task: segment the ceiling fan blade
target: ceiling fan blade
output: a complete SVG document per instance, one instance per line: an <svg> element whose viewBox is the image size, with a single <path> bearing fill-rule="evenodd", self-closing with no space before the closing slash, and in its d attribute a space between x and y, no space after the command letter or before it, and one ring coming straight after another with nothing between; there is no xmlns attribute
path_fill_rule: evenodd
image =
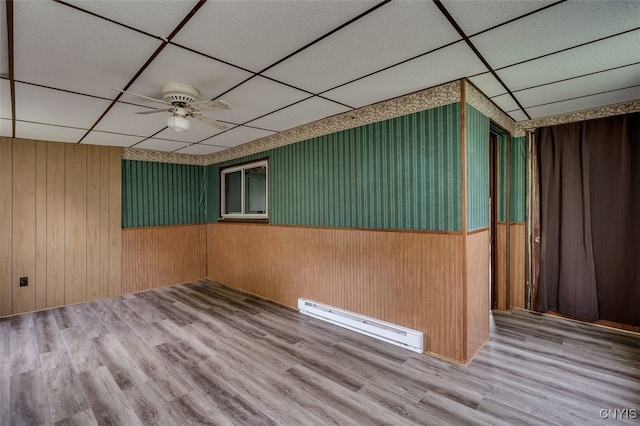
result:
<svg viewBox="0 0 640 426"><path fill-rule="evenodd" d="M191 111L189 115L194 118L199 120L203 122L220 130L224 130L228 128L229 126L227 125L210 118L201 113L197 111Z"/></svg>
<svg viewBox="0 0 640 426"><path fill-rule="evenodd" d="M165 109L156 109L149 111L134 112L136 113L134 114L152 114L162 112L173 112L174 110L174 108L167 108Z"/></svg>
<svg viewBox="0 0 640 426"><path fill-rule="evenodd" d="M171 105L171 104L163 100L153 98L143 95L123 90L112 88L111 87L112 90L142 98L167 105Z"/></svg>
<svg viewBox="0 0 640 426"><path fill-rule="evenodd" d="M202 101L196 102L189 104L200 109L208 110L209 109L231 109L231 106L226 102L222 100L215 100L211 101Z"/></svg>

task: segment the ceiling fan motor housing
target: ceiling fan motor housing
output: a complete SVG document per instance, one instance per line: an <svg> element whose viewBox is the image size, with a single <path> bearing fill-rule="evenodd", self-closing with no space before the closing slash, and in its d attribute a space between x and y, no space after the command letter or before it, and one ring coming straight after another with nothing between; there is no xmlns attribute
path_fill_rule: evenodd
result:
<svg viewBox="0 0 640 426"><path fill-rule="evenodd" d="M199 94L198 90L187 85L182 84L178 83L167 83L163 85L163 99L167 102L174 104L187 104L192 103L197 101Z"/></svg>

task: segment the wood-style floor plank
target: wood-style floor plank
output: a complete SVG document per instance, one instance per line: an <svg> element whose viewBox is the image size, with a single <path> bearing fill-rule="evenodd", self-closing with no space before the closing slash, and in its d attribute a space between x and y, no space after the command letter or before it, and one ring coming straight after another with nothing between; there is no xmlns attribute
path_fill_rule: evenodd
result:
<svg viewBox="0 0 640 426"><path fill-rule="evenodd" d="M628 409L626 418L619 418L610 424L638 424L640 405L640 335L522 311L492 314L491 338L467 367L424 354L417 354L302 315L296 311L206 280L177 286L0 319L0 424L100 425L105 424L185 425L190 424L233 425L307 425L452 424L493 425L604 424L600 410Z"/></svg>
<svg viewBox="0 0 640 426"><path fill-rule="evenodd" d="M10 408L11 398L11 381L10 383L11 374L10 363L5 361L0 361L0 425L10 424L11 418L11 412ZM9 339L2 341L5 342Z"/></svg>
<svg viewBox="0 0 640 426"><path fill-rule="evenodd" d="M80 374L80 380L83 388L98 424L102 424L141 425L142 423L140 419L132 409L130 403L113 378L106 366L102 366L94 370L84 372Z"/></svg>
<svg viewBox="0 0 640 426"><path fill-rule="evenodd" d="M75 372L69 356L66 350L58 350L45 353L41 355L42 368L45 378L51 416L54 423L71 417L90 408L85 394L80 382L79 377Z"/></svg>
<svg viewBox="0 0 640 426"><path fill-rule="evenodd" d="M39 349L41 354L57 350L60 350L64 348L64 343L60 335L57 323L52 311L49 310L34 313L34 326Z"/></svg>
<svg viewBox="0 0 640 426"><path fill-rule="evenodd" d="M13 374L10 380L11 391L10 400L10 425L49 425L53 424L50 414L47 392L47 387L42 369L39 368L25 372Z"/></svg>
<svg viewBox="0 0 640 426"><path fill-rule="evenodd" d="M20 323L16 328L12 328L8 342L3 342L10 347L10 354L9 358L11 363L11 368L12 374L26 372L30 372L40 367L39 349L35 330L34 326L22 327Z"/></svg>

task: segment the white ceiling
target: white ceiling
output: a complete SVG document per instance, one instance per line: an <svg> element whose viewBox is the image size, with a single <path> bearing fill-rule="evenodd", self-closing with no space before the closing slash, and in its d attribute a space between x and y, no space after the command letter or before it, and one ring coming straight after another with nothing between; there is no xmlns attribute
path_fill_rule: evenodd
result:
<svg viewBox="0 0 640 426"><path fill-rule="evenodd" d="M266 1L69 0L63 1L20 1L0 3L0 136L128 147L193 154L209 154L332 115L458 79L466 77L516 121L640 99L640 0L536 1L463 0L423 1L317 0ZM200 100L223 99L231 104L232 110L205 112L210 116L231 126L223 132L193 119L190 131L178 133L166 127L165 114L134 115L162 105L111 90L122 89L161 99L161 86L168 81L192 85L201 92Z"/></svg>

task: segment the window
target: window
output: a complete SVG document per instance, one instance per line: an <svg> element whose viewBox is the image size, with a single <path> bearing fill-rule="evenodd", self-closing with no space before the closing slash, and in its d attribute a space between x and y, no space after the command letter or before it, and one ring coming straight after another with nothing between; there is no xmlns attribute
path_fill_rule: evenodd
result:
<svg viewBox="0 0 640 426"><path fill-rule="evenodd" d="M222 170L221 175L221 210L223 219L268 219L268 160L262 160L262 161L230 167Z"/></svg>

